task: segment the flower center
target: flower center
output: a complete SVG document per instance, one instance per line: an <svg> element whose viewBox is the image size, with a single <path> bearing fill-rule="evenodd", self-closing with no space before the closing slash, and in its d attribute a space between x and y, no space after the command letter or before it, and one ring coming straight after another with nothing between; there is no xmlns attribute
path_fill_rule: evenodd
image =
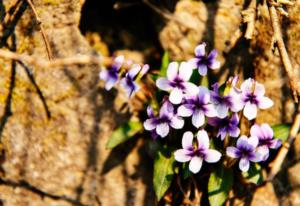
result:
<svg viewBox="0 0 300 206"><path fill-rule="evenodd" d="M203 56L199 57L198 56L198 60L197 65L198 67L202 65L207 65L208 63L208 58L205 56L201 57Z"/></svg>
<svg viewBox="0 0 300 206"><path fill-rule="evenodd" d="M255 94L251 93L252 94L247 94L246 99L246 101L249 101L253 104L258 104L258 102L257 98Z"/></svg>
<svg viewBox="0 0 300 206"><path fill-rule="evenodd" d="M180 89L183 90L185 89L185 87L183 83L184 83L184 80L178 77L176 77L171 83L170 81L170 85L174 88L175 87Z"/></svg>

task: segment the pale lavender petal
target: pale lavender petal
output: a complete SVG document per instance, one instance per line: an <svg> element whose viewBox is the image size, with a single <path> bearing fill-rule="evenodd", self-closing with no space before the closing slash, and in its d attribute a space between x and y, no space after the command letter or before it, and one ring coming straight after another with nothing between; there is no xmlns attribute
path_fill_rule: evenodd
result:
<svg viewBox="0 0 300 206"><path fill-rule="evenodd" d="M185 92L188 96L196 96L194 95L198 94L199 90L198 86L197 86L194 84L190 82L185 82L184 84L183 82L185 89L186 87Z"/></svg>
<svg viewBox="0 0 300 206"><path fill-rule="evenodd" d="M199 45L195 48L195 52L194 50L196 56L198 57L202 57L205 56L205 49L206 45L207 44L203 43Z"/></svg>
<svg viewBox="0 0 300 206"><path fill-rule="evenodd" d="M261 157L261 161L266 161L268 159L269 155L269 148L266 146L261 146L257 148L257 153L259 153Z"/></svg>
<svg viewBox="0 0 300 206"><path fill-rule="evenodd" d="M141 66L138 64L134 64L134 66L133 64L131 68L128 72L128 74L131 79L134 79L137 74L138 74L141 69Z"/></svg>
<svg viewBox="0 0 300 206"><path fill-rule="evenodd" d="M217 104L219 105L215 105L216 113L217 111L217 116L220 118L224 118L228 115L228 111L229 109L227 105L223 104Z"/></svg>
<svg viewBox="0 0 300 206"><path fill-rule="evenodd" d="M113 63L118 70L124 62L125 58L123 55L119 55L121 56L118 56L115 58Z"/></svg>
<svg viewBox="0 0 300 206"><path fill-rule="evenodd" d="M184 120L181 118L177 116L175 116L171 119L170 126L173 127L175 129L179 129L183 128L184 124Z"/></svg>
<svg viewBox="0 0 300 206"><path fill-rule="evenodd" d="M210 62L211 61L213 60L217 57L217 53L218 54L216 49L213 49L209 54L207 58Z"/></svg>
<svg viewBox="0 0 300 206"><path fill-rule="evenodd" d="M257 152L256 152L252 154L249 158L250 161L254 162L258 162L262 161L263 156L262 158L262 156L263 155Z"/></svg>
<svg viewBox="0 0 300 206"><path fill-rule="evenodd" d="M251 136L255 136L259 138L264 136L263 135L263 134L259 125L255 124L251 127L250 132Z"/></svg>
<svg viewBox="0 0 300 206"><path fill-rule="evenodd" d="M102 80L106 81L107 80L109 75L108 76L108 71L105 69L103 70L99 73L99 78Z"/></svg>
<svg viewBox="0 0 300 206"><path fill-rule="evenodd" d="M161 136L162 137L166 137L168 135L169 131L169 125L166 123L160 123L162 124L158 124L156 128L156 130L157 134Z"/></svg>
<svg viewBox="0 0 300 206"><path fill-rule="evenodd" d="M192 132L188 131L189 132L185 132L182 139L182 147L185 149L193 148L193 138L194 136Z"/></svg>
<svg viewBox="0 0 300 206"><path fill-rule="evenodd" d="M239 158L241 157L241 153L240 152L237 148L230 146L226 148L226 153L229 157L234 158Z"/></svg>
<svg viewBox="0 0 300 206"><path fill-rule="evenodd" d="M239 167L241 171L246 172L249 170L250 164L249 160L246 158L241 158L239 162Z"/></svg>
<svg viewBox="0 0 300 206"><path fill-rule="evenodd" d="M254 81L254 80L250 78L246 80L241 84L241 89L244 94L252 93L253 91L252 92L253 88L252 89Z"/></svg>
<svg viewBox="0 0 300 206"><path fill-rule="evenodd" d="M209 149L206 154L205 157L205 161L210 163L214 163L219 161L222 155L221 154L219 151L211 149Z"/></svg>
<svg viewBox="0 0 300 206"><path fill-rule="evenodd" d="M280 147L282 143L281 140L277 139L273 139L272 141L271 139L271 143L270 148L275 149L279 148Z"/></svg>
<svg viewBox="0 0 300 206"><path fill-rule="evenodd" d="M255 89L254 93L258 98L263 97L265 93L265 89L263 85L257 82L255 82Z"/></svg>
<svg viewBox="0 0 300 206"><path fill-rule="evenodd" d="M254 136L252 136L248 138L248 144L252 146L254 148L256 148L259 142L258 137Z"/></svg>
<svg viewBox="0 0 300 206"><path fill-rule="evenodd" d="M174 88L171 92L169 98L170 102L174 104L180 104L183 98L183 94L182 90L181 90L178 88Z"/></svg>
<svg viewBox="0 0 300 206"><path fill-rule="evenodd" d="M247 136L243 135L237 140L237 142L236 146L237 144L237 148L241 148L245 146L246 145L248 145L248 140Z"/></svg>
<svg viewBox="0 0 300 206"><path fill-rule="evenodd" d="M231 123L234 125L238 125L239 121L239 117L237 113L233 113L231 119Z"/></svg>
<svg viewBox="0 0 300 206"><path fill-rule="evenodd" d="M247 102L244 109L243 113L245 117L249 120L251 120L255 118L256 118L257 114L257 106L254 104L249 103L251 102Z"/></svg>
<svg viewBox="0 0 300 206"><path fill-rule="evenodd" d="M176 161L181 162L187 162L191 160L192 158L191 156L187 155L187 154L186 150L182 149L178 149L180 150L175 151L174 156Z"/></svg>
<svg viewBox="0 0 300 206"><path fill-rule="evenodd" d="M220 128L218 131L217 137L220 137L222 141L224 140L227 134L227 132L224 128Z"/></svg>
<svg viewBox="0 0 300 206"><path fill-rule="evenodd" d="M194 112L192 116L192 124L197 128L201 127L204 123L205 122L205 118L204 114L201 110L198 110L194 111Z"/></svg>
<svg viewBox="0 0 300 206"><path fill-rule="evenodd" d="M273 106L274 103L273 102L270 98L266 97L261 97L259 100L258 108L259 107L261 109L267 109Z"/></svg>
<svg viewBox="0 0 300 206"><path fill-rule="evenodd" d="M229 132L229 135L232 137L238 137L240 133L240 129L237 127L232 128Z"/></svg>
<svg viewBox="0 0 300 206"><path fill-rule="evenodd" d="M188 117L192 115L193 114L193 110L189 108L185 105L181 105L177 110L177 115L184 117Z"/></svg>
<svg viewBox="0 0 300 206"><path fill-rule="evenodd" d="M234 91L234 89L232 89L230 93L230 95L232 98L232 105L230 109L232 110L230 111L237 112L238 112L242 110L245 104L240 94Z"/></svg>
<svg viewBox="0 0 300 206"><path fill-rule="evenodd" d="M140 75L142 77L143 76L149 71L150 67L148 64L146 64L144 65L143 66L141 70Z"/></svg>
<svg viewBox="0 0 300 206"><path fill-rule="evenodd" d="M207 104L209 105L205 105L205 107L206 111L204 112L207 117L216 117L218 115L216 109L215 111L215 107L211 104Z"/></svg>
<svg viewBox="0 0 300 206"><path fill-rule="evenodd" d="M153 118L154 116L154 112L152 107L150 106L148 106L147 109L147 113L148 117L149 117Z"/></svg>
<svg viewBox="0 0 300 206"><path fill-rule="evenodd" d="M191 67L191 65L186 62L181 62L180 66L179 67L179 77L186 81L188 81L189 80L191 76L193 71Z"/></svg>
<svg viewBox="0 0 300 206"><path fill-rule="evenodd" d="M203 64L199 64L201 65L198 65L198 71L201 76L205 76L207 73L207 65Z"/></svg>
<svg viewBox="0 0 300 206"><path fill-rule="evenodd" d="M221 65L221 63L219 61L215 60L214 60L210 63L209 68L214 69L219 69Z"/></svg>
<svg viewBox="0 0 300 206"><path fill-rule="evenodd" d="M210 100L210 93L208 89L209 88L207 88L203 86L199 86L198 91L199 91L198 96L202 103L207 104Z"/></svg>
<svg viewBox="0 0 300 206"><path fill-rule="evenodd" d="M194 69L198 67L198 63L199 59L197 58L193 58L189 60L188 63L192 69Z"/></svg>
<svg viewBox="0 0 300 206"><path fill-rule="evenodd" d="M208 135L206 131L202 129L203 130L199 130L197 134L198 147L201 148L208 149L209 147L209 139Z"/></svg>
<svg viewBox="0 0 300 206"><path fill-rule="evenodd" d="M174 113L174 108L173 106L169 101L165 101L161 107L159 113L159 117L162 117L166 115L167 116L172 116Z"/></svg>
<svg viewBox="0 0 300 206"><path fill-rule="evenodd" d="M172 88L170 85L169 79L168 81L166 78L158 78L156 81L156 86L160 89L166 91L170 91Z"/></svg>
<svg viewBox="0 0 300 206"><path fill-rule="evenodd" d="M168 67L167 70L167 76L168 80L173 80L177 77L178 73L178 69L179 65L177 62L171 62Z"/></svg>
<svg viewBox="0 0 300 206"><path fill-rule="evenodd" d="M194 174L199 172L202 166L203 160L202 158L196 156L192 158L189 164L189 169L193 174L194 172Z"/></svg>
<svg viewBox="0 0 300 206"><path fill-rule="evenodd" d="M265 123L261 125L261 130L265 137L269 137L272 138L274 136L272 128L267 124Z"/></svg>
<svg viewBox="0 0 300 206"><path fill-rule="evenodd" d="M156 124L154 123L153 119L147 119L143 124L145 129L149 131L150 131L156 128Z"/></svg>
<svg viewBox="0 0 300 206"><path fill-rule="evenodd" d="M118 80L117 79L110 78L106 81L105 85L105 88L106 90L110 90L117 82Z"/></svg>

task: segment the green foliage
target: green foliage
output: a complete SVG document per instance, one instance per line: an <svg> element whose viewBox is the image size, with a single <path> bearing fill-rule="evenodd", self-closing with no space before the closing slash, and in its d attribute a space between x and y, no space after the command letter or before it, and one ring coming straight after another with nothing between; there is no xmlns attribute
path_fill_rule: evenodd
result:
<svg viewBox="0 0 300 206"><path fill-rule="evenodd" d="M166 151L164 149L160 149L157 154L154 163L154 167L153 182L154 188L158 201L161 199L170 186L174 177L174 173L173 166L175 161L173 156L174 155L168 156Z"/></svg>
<svg viewBox="0 0 300 206"><path fill-rule="evenodd" d="M248 171L247 172L243 172L242 174L245 179L249 182L254 184L259 185L263 183L262 169L260 165L258 164L251 164L251 165Z"/></svg>
<svg viewBox="0 0 300 206"><path fill-rule="evenodd" d="M127 122L120 127L115 130L106 145L106 146L107 149L111 149L124 142L130 139L131 138L143 129L142 122L130 121L128 122Z"/></svg>
<svg viewBox="0 0 300 206"><path fill-rule="evenodd" d="M274 132L274 138L279 139L283 140L282 141L282 142L286 141L289 135L290 130L291 126L290 124L280 124L276 125L273 125L272 128Z"/></svg>
<svg viewBox="0 0 300 206"><path fill-rule="evenodd" d="M160 77L162 77L166 76L168 66L170 62L170 60L169 55L167 51L165 51L163 56L162 59L161 66L159 74Z"/></svg>
<svg viewBox="0 0 300 206"><path fill-rule="evenodd" d="M215 206L221 206L225 202L232 187L233 181L233 173L231 169L225 169L224 167L220 167L215 170L215 171L211 173L208 184L208 196L210 204L210 205Z"/></svg>

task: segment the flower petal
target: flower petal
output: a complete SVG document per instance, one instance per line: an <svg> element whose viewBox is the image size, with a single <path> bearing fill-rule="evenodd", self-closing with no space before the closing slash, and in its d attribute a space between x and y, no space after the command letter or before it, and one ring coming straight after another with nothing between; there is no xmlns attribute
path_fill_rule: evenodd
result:
<svg viewBox="0 0 300 206"><path fill-rule="evenodd" d="M224 118L228 115L228 111L229 109L227 105L223 104L217 104L215 107L217 114L219 118Z"/></svg>
<svg viewBox="0 0 300 206"><path fill-rule="evenodd" d="M197 128L201 127L205 122L205 118L204 114L201 110L197 110L193 112L192 119L192 124Z"/></svg>
<svg viewBox="0 0 300 206"><path fill-rule="evenodd" d="M211 104L207 104L209 105L205 105L205 112L204 112L207 117L216 117L217 115L217 113L214 106Z"/></svg>
<svg viewBox="0 0 300 206"><path fill-rule="evenodd" d="M282 143L281 140L277 139L273 139L272 141L271 139L271 143L270 148L275 149L279 148L280 147Z"/></svg>
<svg viewBox="0 0 300 206"><path fill-rule="evenodd" d="M183 98L183 94L182 90L181 90L178 88L174 88L171 92L169 97L169 101L174 104L180 104Z"/></svg>
<svg viewBox="0 0 300 206"><path fill-rule="evenodd" d="M249 160L246 158L241 158L239 162L239 167L241 171L246 172L249 170L250 164Z"/></svg>
<svg viewBox="0 0 300 206"><path fill-rule="evenodd" d="M150 106L148 106L147 109L147 113L148 117L153 118L155 116L154 113L153 108Z"/></svg>
<svg viewBox="0 0 300 206"><path fill-rule="evenodd" d="M184 121L181 117L175 116L171 119L170 126L175 129L179 129L183 128L184 124Z"/></svg>
<svg viewBox="0 0 300 206"><path fill-rule="evenodd" d="M248 145L248 140L247 136L243 135L239 138L238 139L236 144L237 148L243 148Z"/></svg>
<svg viewBox="0 0 300 206"><path fill-rule="evenodd" d="M199 90L198 86L197 86L194 84L190 82L185 82L184 84L183 82L185 89L185 93L189 96L196 96L194 95L198 94Z"/></svg>
<svg viewBox="0 0 300 206"><path fill-rule="evenodd" d="M202 158L196 156L192 158L189 164L189 169L193 174L194 172L194 174L199 172L202 166L203 160Z"/></svg>
<svg viewBox="0 0 300 206"><path fill-rule="evenodd" d="M182 147L185 149L193 148L193 138L194 136L192 132L188 131L183 134L182 143Z"/></svg>
<svg viewBox="0 0 300 206"><path fill-rule="evenodd" d="M198 148L202 148L207 149L209 148L209 139L208 135L206 131L202 129L203 130L199 130L197 134Z"/></svg>
<svg viewBox="0 0 300 206"><path fill-rule="evenodd" d="M175 156L175 160L179 162L185 162L190 161L192 157L188 155L187 154L186 150L182 149L178 149L180 150L175 151L174 156Z"/></svg>
<svg viewBox="0 0 300 206"><path fill-rule="evenodd" d="M252 78L250 78L246 80L241 84L241 89L243 93L243 94L252 93L253 87L252 89L254 81Z"/></svg>
<svg viewBox="0 0 300 206"><path fill-rule="evenodd" d="M207 73L207 65L203 64L199 64L201 65L198 65L198 71L201 76L205 76Z"/></svg>
<svg viewBox="0 0 300 206"><path fill-rule="evenodd" d="M226 148L226 152L227 156L231 157L232 158L240 158L241 156L241 154L240 149L239 151L236 147L230 146Z"/></svg>
<svg viewBox="0 0 300 206"><path fill-rule="evenodd" d="M160 89L166 91L170 91L172 88L170 85L169 79L168 81L166 78L158 78L156 81L156 86Z"/></svg>
<svg viewBox="0 0 300 206"><path fill-rule="evenodd" d="M259 153L261 157L261 161L266 161L268 159L269 155L269 148L266 146L261 146L257 148L257 153Z"/></svg>
<svg viewBox="0 0 300 206"><path fill-rule="evenodd" d="M273 132L272 128L268 125L270 124L263 123L265 124L262 124L260 128L261 128L261 131L265 137L272 138L273 138L274 135Z"/></svg>
<svg viewBox="0 0 300 206"><path fill-rule="evenodd" d="M105 84L105 89L108 91L109 90L117 83L118 79L111 78L107 79L107 80Z"/></svg>
<svg viewBox="0 0 300 206"><path fill-rule="evenodd" d="M179 77L186 81L188 81L189 80L191 76L193 71L191 67L191 65L186 62L181 62L180 66L179 67Z"/></svg>
<svg viewBox="0 0 300 206"><path fill-rule="evenodd" d="M210 101L210 94L209 90L205 87L203 86L199 86L198 91L199 91L198 96L198 97L201 102L201 103L206 104Z"/></svg>
<svg viewBox="0 0 300 206"><path fill-rule="evenodd" d="M99 78L102 80L106 81L108 77L108 71L105 69L103 70L99 73Z"/></svg>
<svg viewBox="0 0 300 206"><path fill-rule="evenodd" d="M153 120L155 119L147 119L143 124L145 129L149 131L150 131L156 128L156 125L154 121Z"/></svg>
<svg viewBox="0 0 300 206"><path fill-rule="evenodd" d="M178 70L179 64L176 62L171 62L168 67L167 70L167 76L168 80L172 80L176 78L178 74Z"/></svg>
<svg viewBox="0 0 300 206"><path fill-rule="evenodd" d="M194 69L198 67L198 63L199 59L197 58L193 58L189 60L188 63L192 69Z"/></svg>
<svg viewBox="0 0 300 206"><path fill-rule="evenodd" d="M219 161L222 155L221 154L219 151L211 149L210 148L207 152L206 156L205 157L205 161L210 163L214 163Z"/></svg>
<svg viewBox="0 0 300 206"><path fill-rule="evenodd" d="M258 107L261 109L267 109L273 106L274 103L273 102L270 98L266 97L261 97L261 99L259 101Z"/></svg>
<svg viewBox="0 0 300 206"><path fill-rule="evenodd" d="M210 68L214 70L215 69L219 69L221 65L220 61L216 60L212 60L214 61L210 62L209 67Z"/></svg>
<svg viewBox="0 0 300 206"><path fill-rule="evenodd" d="M185 105L180 105L182 106L179 106L177 110L177 114L178 116L187 117L191 116L193 114L193 110L189 108Z"/></svg>
<svg viewBox="0 0 300 206"><path fill-rule="evenodd" d="M259 142L258 137L254 136L252 136L248 138L248 144L252 146L254 148L256 148Z"/></svg>
<svg viewBox="0 0 300 206"><path fill-rule="evenodd" d="M201 43L203 44L198 45L195 49L194 51L196 56L198 57L202 57L205 56L205 51L206 43Z"/></svg>
<svg viewBox="0 0 300 206"><path fill-rule="evenodd" d="M245 117L249 120L251 120L255 118L256 118L257 114L257 106L254 104L249 103L251 102L247 102L244 109L243 113Z"/></svg>
<svg viewBox="0 0 300 206"><path fill-rule="evenodd" d="M251 136L255 136L259 138L260 139L264 137L264 136L259 125L255 124L250 128L250 134Z"/></svg>
<svg viewBox="0 0 300 206"><path fill-rule="evenodd" d="M156 127L156 133L162 137L166 137L168 135L169 131L169 125L166 123L160 123L162 124L158 124Z"/></svg>
<svg viewBox="0 0 300 206"><path fill-rule="evenodd" d="M257 82L255 82L255 89L254 93L258 98L259 96L259 98L264 96L265 92L265 89L263 85Z"/></svg>
<svg viewBox="0 0 300 206"><path fill-rule="evenodd" d="M131 68L128 72L128 74L131 79L134 79L141 69L141 66L138 64L134 64L134 66L133 64Z"/></svg>
<svg viewBox="0 0 300 206"><path fill-rule="evenodd" d="M237 127L232 127L231 129L230 127L229 135L232 137L238 137L240 133L240 129Z"/></svg>

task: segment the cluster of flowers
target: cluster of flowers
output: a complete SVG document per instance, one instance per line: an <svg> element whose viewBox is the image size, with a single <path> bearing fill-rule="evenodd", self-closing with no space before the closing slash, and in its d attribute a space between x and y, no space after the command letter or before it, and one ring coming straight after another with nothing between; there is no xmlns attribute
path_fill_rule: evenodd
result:
<svg viewBox="0 0 300 206"><path fill-rule="evenodd" d="M105 90L109 90L113 87L120 81L120 86L125 90L128 97L132 97L140 88L140 86L136 83L148 72L149 68L149 66L150 65L146 64L142 66L138 64L133 64L132 62L128 61L126 63L124 56L119 56L114 59L114 60L112 65L110 69L105 70L107 69L101 71L99 75L100 79L105 81ZM128 68L130 69L125 69Z"/></svg>
<svg viewBox="0 0 300 206"><path fill-rule="evenodd" d="M186 162L190 161L189 166L190 171L194 173L198 173L202 166L203 160L209 163L214 163L219 161L222 155L218 150L209 149L209 139L208 134L204 129L207 123L218 130L217 137L220 137L222 141L227 137L238 138L236 142L236 147L231 146L227 146L226 153L230 158L239 158L239 168L243 171L248 171L251 160L253 162L265 161L269 155L269 148L275 149L279 147L281 143L280 141L273 139L273 132L271 128L268 124L256 125L251 126L251 137L240 136L239 121L238 112L243 112L243 114L248 120L252 120L256 118L258 109L265 109L269 108L273 105L273 101L265 96L265 89L263 85L250 78L246 80L242 83L240 89L236 86L238 78L230 78L224 86L219 86L217 83L212 86L212 91L203 86L197 86L189 81L194 69L198 69L199 75L206 76L208 68L215 69L220 68L220 63L216 59L217 53L215 49L207 55L205 51L205 46L204 42L195 48L195 58L188 61L179 63L175 62L170 63L167 69L167 78L158 78L155 85L160 89L169 93L168 97L164 100L157 116L151 107L146 108L149 117L144 123L144 128L151 132L153 138L155 139L159 137L164 138L169 134L170 128L177 129L183 129L187 117L191 117L192 124L198 131L196 135L198 141L194 141L194 134L190 131L185 132L182 139L182 149L175 151L175 159L179 162Z"/></svg>

